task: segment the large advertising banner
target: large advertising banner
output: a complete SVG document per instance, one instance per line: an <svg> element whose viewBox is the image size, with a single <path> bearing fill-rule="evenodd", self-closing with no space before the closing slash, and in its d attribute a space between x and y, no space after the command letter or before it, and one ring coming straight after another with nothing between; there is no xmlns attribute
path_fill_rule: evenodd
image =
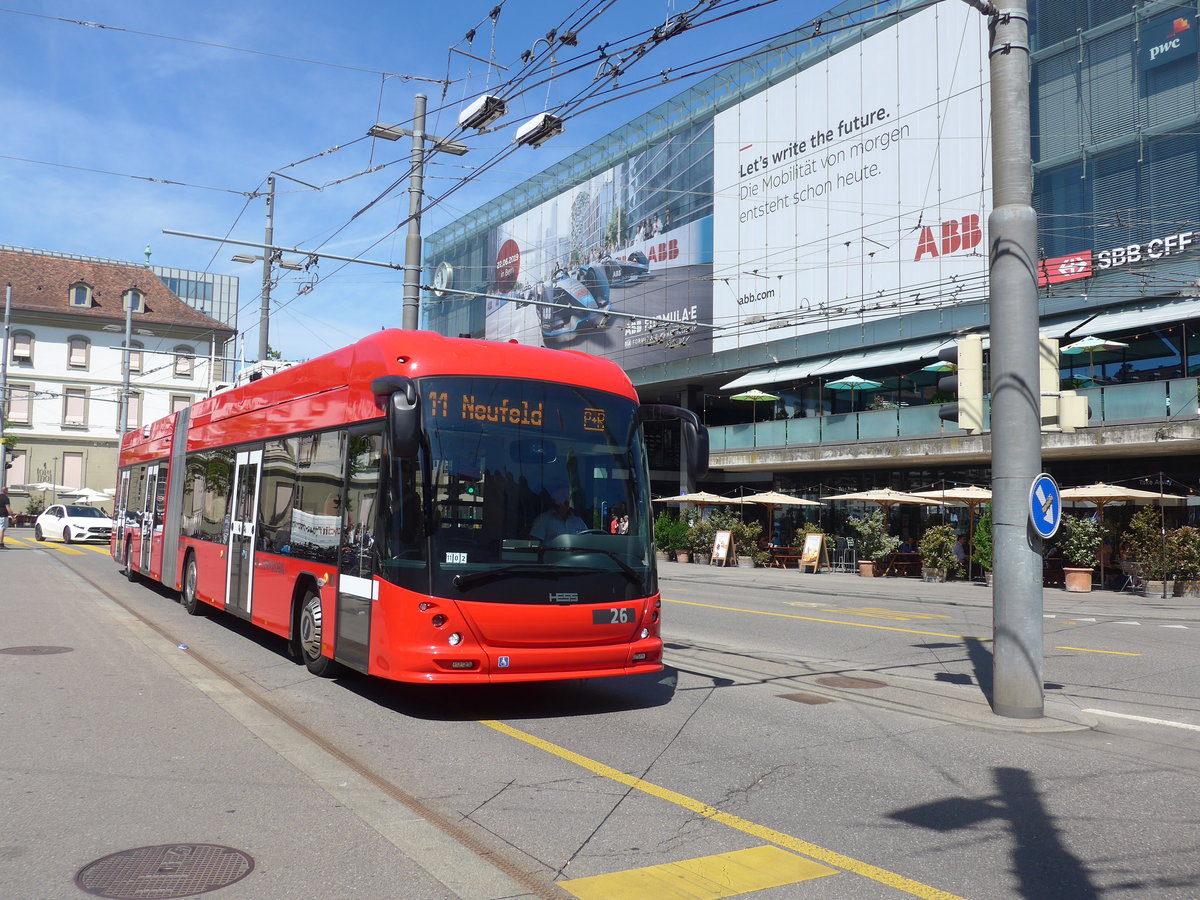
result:
<svg viewBox="0 0 1200 900"><path fill-rule="evenodd" d="M485 337L581 351L611 358L627 369L656 364L667 359L711 351L711 329L697 325L712 320L712 219L708 200L698 206L692 199L686 220L682 220L678 201L673 212L670 190L652 212L633 222L633 211L647 212L653 199L665 194L661 184L641 184L646 172L660 165L659 158L671 155L661 145L608 170L491 230L487 257L492 264L486 309ZM685 145L690 140L711 142L711 130L705 126L686 138L665 142L666 147Z"/></svg>
<svg viewBox="0 0 1200 900"><path fill-rule="evenodd" d="M954 303L957 292L972 290L978 300L987 272L986 222L991 189L987 35L985 18L965 4L941 4L912 16L717 115L714 130L714 322L719 325L712 348L721 351Z"/></svg>

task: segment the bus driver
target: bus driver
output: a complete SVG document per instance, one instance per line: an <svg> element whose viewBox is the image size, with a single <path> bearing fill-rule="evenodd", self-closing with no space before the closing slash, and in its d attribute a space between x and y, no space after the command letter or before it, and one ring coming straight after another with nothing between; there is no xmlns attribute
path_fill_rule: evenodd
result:
<svg viewBox="0 0 1200 900"><path fill-rule="evenodd" d="M554 505L537 516L531 526L530 533L533 538L546 541L564 534L575 534L585 531L588 527L580 517L571 511L567 486L556 486L551 494Z"/></svg>

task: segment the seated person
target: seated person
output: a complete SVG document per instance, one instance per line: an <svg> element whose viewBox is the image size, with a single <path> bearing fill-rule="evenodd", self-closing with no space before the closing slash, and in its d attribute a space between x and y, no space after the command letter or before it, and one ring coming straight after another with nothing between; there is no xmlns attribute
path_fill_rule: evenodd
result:
<svg viewBox="0 0 1200 900"><path fill-rule="evenodd" d="M911 538L906 536L899 547L897 552L904 553L917 553L917 547L915 543Z"/></svg>
<svg viewBox="0 0 1200 900"><path fill-rule="evenodd" d="M547 541L555 537L566 534L575 534L585 531L588 527L580 517L573 513L570 507L568 488L564 486L554 487L551 493L553 506L539 514L535 519L530 530L531 536L542 541Z"/></svg>
<svg viewBox="0 0 1200 900"><path fill-rule="evenodd" d="M959 535L954 545L953 550L955 558L962 567L966 572L969 562L969 555L966 545L966 535Z"/></svg>

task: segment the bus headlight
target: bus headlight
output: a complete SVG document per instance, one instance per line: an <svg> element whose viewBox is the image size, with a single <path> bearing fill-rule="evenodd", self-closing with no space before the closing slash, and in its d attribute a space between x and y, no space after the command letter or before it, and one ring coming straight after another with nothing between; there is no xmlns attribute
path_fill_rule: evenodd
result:
<svg viewBox="0 0 1200 900"><path fill-rule="evenodd" d="M641 639L645 639L649 637L650 633L648 628L642 627L640 634Z"/></svg>
<svg viewBox="0 0 1200 900"><path fill-rule="evenodd" d="M446 616L442 614L437 614L431 618L431 623L434 627L439 628L445 624L447 620Z"/></svg>
<svg viewBox="0 0 1200 900"><path fill-rule="evenodd" d="M459 633L451 633L448 638L448 642L451 646L455 646L459 645L462 641L462 635Z"/></svg>

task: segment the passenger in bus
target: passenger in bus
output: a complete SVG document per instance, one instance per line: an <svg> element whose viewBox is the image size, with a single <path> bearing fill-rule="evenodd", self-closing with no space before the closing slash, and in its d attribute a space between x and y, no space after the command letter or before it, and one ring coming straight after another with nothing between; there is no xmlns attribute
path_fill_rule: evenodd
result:
<svg viewBox="0 0 1200 900"><path fill-rule="evenodd" d="M566 534L575 534L587 530L587 526L582 519L571 511L569 493L567 486L557 486L551 492L553 506L538 515L531 526L530 533L532 537L544 541Z"/></svg>

